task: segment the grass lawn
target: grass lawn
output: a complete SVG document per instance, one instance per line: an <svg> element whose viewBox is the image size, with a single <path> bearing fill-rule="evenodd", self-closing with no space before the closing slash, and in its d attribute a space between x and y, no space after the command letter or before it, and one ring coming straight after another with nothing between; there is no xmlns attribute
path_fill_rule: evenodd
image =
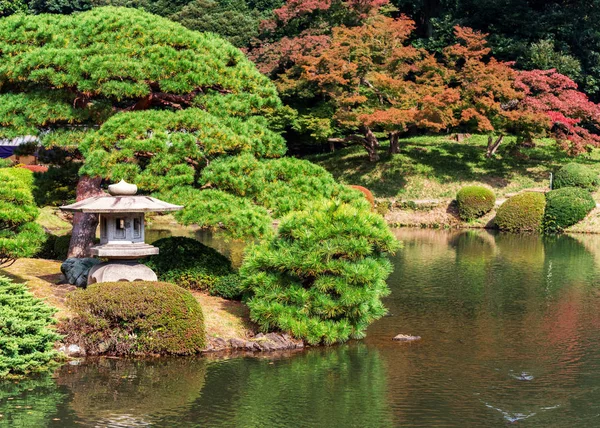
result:
<svg viewBox="0 0 600 428"><path fill-rule="evenodd" d="M329 153L312 156L308 159L328 169L340 182L351 185L359 185L369 188L377 198L390 198L410 200L431 199L452 199L461 187L471 184L482 184L492 187L498 198L528 188L549 188L550 174L567 162L577 162L586 164L600 173L600 149L572 158L561 151L551 139L537 140L535 147L522 149L519 156L509 155L508 145L516 140L512 137L507 137L493 159L486 159L485 154L488 136L474 135L460 143L445 136L425 136L400 140L401 153L391 156L387 152L387 142L382 142L380 162L369 163L365 150L359 145ZM600 201L600 194L595 194L595 199Z"/></svg>

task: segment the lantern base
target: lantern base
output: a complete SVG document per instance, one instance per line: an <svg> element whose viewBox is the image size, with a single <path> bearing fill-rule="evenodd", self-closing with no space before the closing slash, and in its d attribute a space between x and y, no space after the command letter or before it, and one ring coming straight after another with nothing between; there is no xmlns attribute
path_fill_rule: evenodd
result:
<svg viewBox="0 0 600 428"><path fill-rule="evenodd" d="M148 267L133 260L112 260L93 266L88 275L88 285L105 282L120 282L125 281L129 282L142 281L157 281L157 275Z"/></svg>

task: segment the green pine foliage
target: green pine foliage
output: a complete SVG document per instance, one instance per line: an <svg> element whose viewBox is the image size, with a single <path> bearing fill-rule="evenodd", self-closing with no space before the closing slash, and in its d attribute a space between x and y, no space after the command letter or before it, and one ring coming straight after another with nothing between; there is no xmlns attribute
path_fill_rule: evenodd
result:
<svg viewBox="0 0 600 428"><path fill-rule="evenodd" d="M544 216L544 212L546 205L546 199L543 194L536 192L525 192L520 194L513 196L501 205L497 211L495 221L497 227L501 230L513 232L528 231L541 232Z"/></svg>
<svg viewBox="0 0 600 428"><path fill-rule="evenodd" d="M97 283L72 293L67 297L67 304L74 316L60 327L68 343L77 343L91 354L106 353L120 355L163 354L186 355L199 353L205 346L206 341L203 314L201 307L190 292L173 284L158 282L117 282L113 283Z"/></svg>
<svg viewBox="0 0 600 428"><path fill-rule="evenodd" d="M494 208L496 199L493 191L485 187L479 186L466 186L459 190L456 197L459 215L462 220L467 221L471 221L484 215L491 211Z"/></svg>
<svg viewBox="0 0 600 428"><path fill-rule="evenodd" d="M325 169L312 163L294 158L286 158L264 161L259 160L250 155L244 155L217 160L204 170L202 184L210 183L222 190L240 197L249 198L255 203L270 210L275 217L280 217L293 211L302 210L311 202L321 198L332 199L339 199L346 202L364 205L364 196L357 192L337 183L331 175Z"/></svg>
<svg viewBox="0 0 600 428"><path fill-rule="evenodd" d="M600 179L599 175L588 167L579 163L570 163L563 166L555 175L553 182L553 189L558 189L566 187L579 187L591 191L595 191L600 185Z"/></svg>
<svg viewBox="0 0 600 428"><path fill-rule="evenodd" d="M582 220L596 207L596 203L590 193L584 189L576 187L564 187L559 189L551 191L546 194L546 209L544 219L544 228L547 233L555 233L560 232L566 228L576 224Z"/></svg>
<svg viewBox="0 0 600 428"><path fill-rule="evenodd" d="M275 237L249 249L240 272L245 281L244 286L251 297L247 301L251 317L263 331L276 330L285 331L312 344L343 342L351 338L362 338L369 324L384 315L386 311L380 299L390 292L385 281L391 271L391 266L385 254L395 251L399 243L390 232L383 218L371 211L367 203L361 208L339 202L321 201L300 212L295 212L283 218Z"/></svg>
<svg viewBox="0 0 600 428"><path fill-rule="evenodd" d="M170 237L157 240L152 244L159 249L159 254L147 258L141 261L155 272L161 281L173 283L184 288L191 289L206 290L221 277L233 274L234 270L229 260L217 251L205 245L194 239L185 237Z"/></svg>
<svg viewBox="0 0 600 428"><path fill-rule="evenodd" d="M16 284L7 278L0 276L0 378L12 375L18 376L47 369L57 356L57 352L53 349L54 342L61 338L49 325L53 323L53 315L56 311L28 292L25 284Z"/></svg>
<svg viewBox="0 0 600 428"><path fill-rule="evenodd" d="M78 172L81 164L73 163L69 163L62 166L50 166L47 172L38 172L34 173L34 182L33 195L37 205L41 207L48 206L59 206L74 202L76 195L76 184L79 177Z"/></svg>
<svg viewBox="0 0 600 428"><path fill-rule="evenodd" d="M19 258L32 256L37 253L45 239L44 231L35 221L39 212L34 202L32 194L33 174L29 170L21 168L1 168L0 173L0 265L10 263Z"/></svg>

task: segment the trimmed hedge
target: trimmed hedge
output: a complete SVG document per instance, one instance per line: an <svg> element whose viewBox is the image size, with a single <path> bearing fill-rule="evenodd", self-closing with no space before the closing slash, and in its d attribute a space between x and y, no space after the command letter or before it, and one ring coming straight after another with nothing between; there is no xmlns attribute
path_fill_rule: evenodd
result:
<svg viewBox="0 0 600 428"><path fill-rule="evenodd" d="M589 191L595 191L600 184L600 177L597 173L584 165L576 163L569 163L562 167L555 175L553 182L553 190L569 187L577 187L585 189Z"/></svg>
<svg viewBox="0 0 600 428"><path fill-rule="evenodd" d="M590 193L584 189L576 187L566 187L560 189L551 191L546 194L546 210L544 218L544 230L548 233L556 233L583 220L592 209L595 208L596 204Z"/></svg>
<svg viewBox="0 0 600 428"><path fill-rule="evenodd" d="M54 342L60 339L59 335L48 326L54 322L53 317L56 310L35 297L29 292L24 284L16 284L7 278L0 276L0 378L12 375L22 375L32 372L42 371L48 368L50 364L58 355L53 348Z"/></svg>
<svg viewBox="0 0 600 428"><path fill-rule="evenodd" d="M498 228L502 230L515 232L520 231L541 231L543 222L546 199L544 194L536 192L525 192L512 197L502 204L497 211L495 221Z"/></svg>
<svg viewBox="0 0 600 428"><path fill-rule="evenodd" d="M153 245L159 248L159 254L141 261L155 271L160 281L164 281L174 283L184 288L205 290L209 288L218 278L235 273L230 261L217 251L205 245L194 239L185 237L171 237L156 240Z"/></svg>
<svg viewBox="0 0 600 428"><path fill-rule="evenodd" d="M206 345L203 313L199 304L190 292L172 284L159 282L116 282L114 283L96 283L83 290L78 290L68 295L67 304L74 316L60 327L65 333L67 343L76 343L83 347L89 355L106 353L118 355L167 354L185 355L199 353Z"/></svg>
<svg viewBox="0 0 600 428"><path fill-rule="evenodd" d="M459 190L456 197L459 214L460 218L465 221L471 221L484 215L491 211L494 207L496 199L495 195L490 189L480 186L466 186Z"/></svg>

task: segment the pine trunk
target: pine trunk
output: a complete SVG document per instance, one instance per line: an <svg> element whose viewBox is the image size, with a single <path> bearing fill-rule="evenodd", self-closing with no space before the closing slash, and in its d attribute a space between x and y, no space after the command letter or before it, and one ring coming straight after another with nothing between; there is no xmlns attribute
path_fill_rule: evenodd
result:
<svg viewBox="0 0 600 428"><path fill-rule="evenodd" d="M75 213L73 219L73 226L68 255L69 258L81 258L90 256L89 251L94 242L96 234L96 230L98 223L98 215L87 213ZM76 191L76 200L79 201L95 196L99 196L104 194L100 187L102 179L98 177L81 176L79 180Z"/></svg>

